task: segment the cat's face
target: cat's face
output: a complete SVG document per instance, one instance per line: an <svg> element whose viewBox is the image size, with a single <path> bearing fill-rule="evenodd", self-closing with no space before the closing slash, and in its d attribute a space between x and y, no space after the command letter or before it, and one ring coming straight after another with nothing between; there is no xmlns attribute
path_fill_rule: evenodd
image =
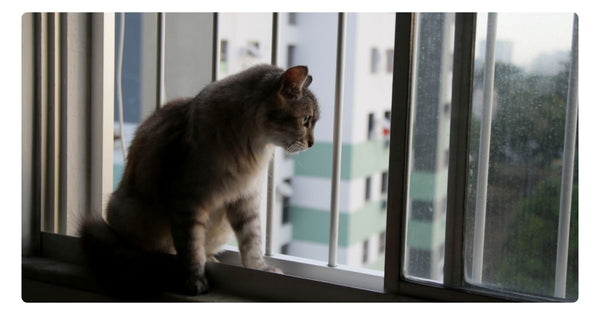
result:
<svg viewBox="0 0 600 315"><path fill-rule="evenodd" d="M280 87L275 98L275 102L270 107L266 114L266 119L265 124L272 142L277 145L283 148L287 153L292 154L306 150L314 144L314 128L316 123L319 118L319 108L316 98L308 88L313 79L308 73L307 67L303 66L296 66L287 70L281 75L280 82Z"/></svg>

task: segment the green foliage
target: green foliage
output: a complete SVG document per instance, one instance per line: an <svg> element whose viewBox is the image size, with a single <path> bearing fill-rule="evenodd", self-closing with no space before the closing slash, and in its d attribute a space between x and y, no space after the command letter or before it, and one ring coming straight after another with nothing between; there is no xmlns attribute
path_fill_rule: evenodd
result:
<svg viewBox="0 0 600 315"><path fill-rule="evenodd" d="M495 75L495 111L493 119L490 149L490 160L483 279L487 284L509 290L553 296L559 207L560 201L560 182L564 135L568 71L567 64L562 71L554 75L544 75L530 74L513 65L497 63ZM577 176L575 174L572 204L571 227L568 268L567 295L569 299L577 299L578 251L577 226L578 219ZM472 123L470 169L469 180L470 186L468 199L471 206L467 215L467 226L472 226L472 220L476 188L480 122L475 116ZM475 88L480 87L483 75L475 72ZM466 244L468 253L472 244ZM471 263L467 262L467 273ZM466 239L473 239L468 233Z"/></svg>
<svg viewBox="0 0 600 315"><path fill-rule="evenodd" d="M504 288L524 292L534 292L541 295L552 296L554 292L555 263L558 225L560 194L561 183L559 178L553 178L539 183L535 188L531 197L523 199L519 202L513 228L509 230L507 239L503 246L507 248L508 254L496 272L495 282ZM577 194L579 185L573 187L568 265L567 299L577 299L578 269L578 201Z"/></svg>

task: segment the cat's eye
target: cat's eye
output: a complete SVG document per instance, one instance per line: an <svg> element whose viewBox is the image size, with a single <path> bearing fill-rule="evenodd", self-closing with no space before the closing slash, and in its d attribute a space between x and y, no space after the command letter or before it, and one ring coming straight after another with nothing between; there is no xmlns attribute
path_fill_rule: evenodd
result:
<svg viewBox="0 0 600 315"><path fill-rule="evenodd" d="M308 126L309 123L312 117L313 116L304 116L303 120L303 124L304 126Z"/></svg>

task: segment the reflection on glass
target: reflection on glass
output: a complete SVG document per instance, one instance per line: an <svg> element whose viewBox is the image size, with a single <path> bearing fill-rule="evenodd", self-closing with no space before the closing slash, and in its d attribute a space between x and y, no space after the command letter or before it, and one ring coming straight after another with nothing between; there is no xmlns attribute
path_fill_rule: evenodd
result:
<svg viewBox="0 0 600 315"><path fill-rule="evenodd" d="M406 248L404 262L406 276L439 282L443 281L443 266L445 239L445 231L448 161L451 92L454 27L455 14L440 14L428 13L417 15L416 23L413 74L413 105L410 184L407 221Z"/></svg>
<svg viewBox="0 0 600 315"><path fill-rule="evenodd" d="M467 281L493 288L547 296L553 296L563 147L565 127L566 100L569 74L572 14L498 14L493 101L487 192L483 246L482 274L475 274L473 252L479 250L474 246L475 208L477 192L478 163L482 110L484 56L486 27L486 15L478 16L476 53L473 94L473 113L471 131L469 183L466 219L465 252ZM567 276L567 299L577 299L577 171L575 171L571 216L571 233ZM474 280L481 277L481 282Z"/></svg>

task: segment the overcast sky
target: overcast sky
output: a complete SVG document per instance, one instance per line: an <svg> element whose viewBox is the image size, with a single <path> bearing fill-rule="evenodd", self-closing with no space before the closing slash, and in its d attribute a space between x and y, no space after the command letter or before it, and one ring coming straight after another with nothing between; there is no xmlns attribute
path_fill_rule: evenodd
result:
<svg viewBox="0 0 600 315"><path fill-rule="evenodd" d="M513 62L520 66L526 66L536 57L541 53L548 53L556 51L570 51L573 17L573 13L498 13L497 36L497 40L500 41L504 40L513 42ZM485 40L487 27L487 13L478 14L477 35L477 42Z"/></svg>

